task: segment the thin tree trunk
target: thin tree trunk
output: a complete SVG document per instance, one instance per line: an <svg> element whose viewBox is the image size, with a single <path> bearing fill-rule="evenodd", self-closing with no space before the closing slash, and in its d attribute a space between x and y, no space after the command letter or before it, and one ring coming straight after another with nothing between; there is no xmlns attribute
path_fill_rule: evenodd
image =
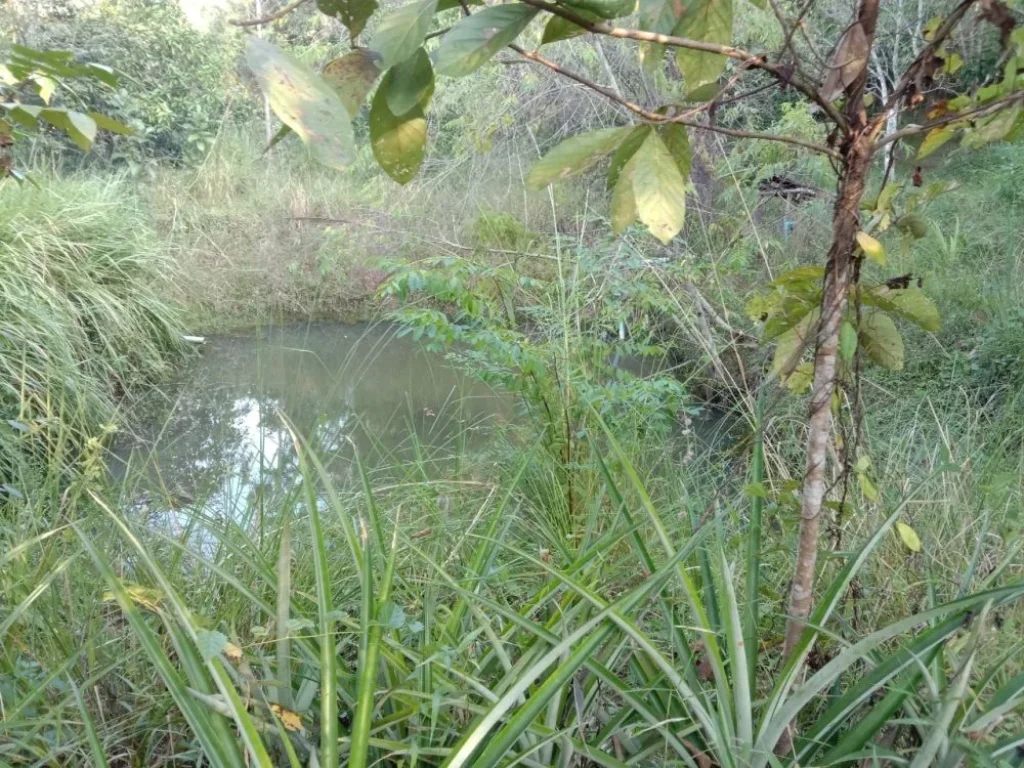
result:
<svg viewBox="0 0 1024 768"><path fill-rule="evenodd" d="M813 589L820 534L820 518L826 493L825 470L828 443L832 427L831 401L836 379L836 362L840 329L853 276L854 251L859 224L859 208L872 158L875 132L864 113L863 100L867 71L866 67L857 81L847 88L847 105L844 111L851 130L841 148L843 160L834 216L832 241L828 256L819 324L817 329L814 373L809 413L805 471L798 548L792 583L783 658L788 658L798 643L813 605ZM879 0L862 0L858 15L870 48L873 43Z"/></svg>

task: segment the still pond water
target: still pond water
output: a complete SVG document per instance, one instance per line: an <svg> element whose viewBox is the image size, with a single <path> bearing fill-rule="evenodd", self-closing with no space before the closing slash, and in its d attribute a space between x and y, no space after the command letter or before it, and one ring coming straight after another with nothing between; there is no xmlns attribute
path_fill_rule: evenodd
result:
<svg viewBox="0 0 1024 768"><path fill-rule="evenodd" d="M296 432L311 442L336 476L343 481L353 473L355 451L368 465L397 464L427 454L439 460L483 443L489 429L512 418L512 402L470 378L411 340L396 337L394 327L320 324L274 328L246 335L210 338L180 380L149 394L132 408L132 430L122 436L113 449L112 472L121 479L131 476L136 496L163 508L201 504L207 513L235 516L244 510L253 491L269 483L295 483L297 460L285 419L290 420Z"/></svg>

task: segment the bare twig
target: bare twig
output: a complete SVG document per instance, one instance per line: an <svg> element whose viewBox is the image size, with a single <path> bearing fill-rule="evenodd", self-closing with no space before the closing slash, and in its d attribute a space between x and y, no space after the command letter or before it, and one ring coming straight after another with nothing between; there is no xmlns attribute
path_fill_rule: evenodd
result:
<svg viewBox="0 0 1024 768"><path fill-rule="evenodd" d="M814 85L797 78L783 65L770 62L765 55L755 54L734 46L614 26L606 22L597 22L587 19L566 6L556 5L545 0L522 0L527 4L561 17L593 33L624 39L654 43L668 47L682 48L717 54L742 62L749 68L767 71L782 82L795 88L821 107L831 120L846 131L847 122L831 103L823 99Z"/></svg>
<svg viewBox="0 0 1024 768"><path fill-rule="evenodd" d="M310 0L295 0L293 2L272 13L256 19L234 19L229 21L230 24L240 27L246 27L257 26L269 23L284 17L298 8Z"/></svg>
<svg viewBox="0 0 1024 768"><path fill-rule="evenodd" d="M889 99L876 119L882 119L905 95L908 88L915 80L920 69L933 58L938 48L952 32L969 9L978 0L964 0L954 8L937 29L933 38L929 43L906 69L895 87Z"/></svg>
<svg viewBox="0 0 1024 768"><path fill-rule="evenodd" d="M709 131L740 138L772 141L794 145L838 159L840 154L829 147L789 136L761 133L704 124L688 119L687 115L707 109L706 104L690 112L674 116L660 114L647 109L631 101L610 89L592 82L578 73L569 70L535 52L526 50L512 43L509 47L524 57L545 67L594 91L619 104L648 122L657 123L679 123L696 129Z"/></svg>

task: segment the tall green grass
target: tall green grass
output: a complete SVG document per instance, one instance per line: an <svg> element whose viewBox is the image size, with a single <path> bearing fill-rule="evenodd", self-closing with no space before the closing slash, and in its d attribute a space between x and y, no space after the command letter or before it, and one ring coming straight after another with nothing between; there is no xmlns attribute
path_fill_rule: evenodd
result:
<svg viewBox="0 0 1024 768"><path fill-rule="evenodd" d="M756 488L775 487L759 462L727 483L715 465L698 461L667 479L652 470L641 445L623 444L595 417L588 430L593 457L574 477L582 508L555 531L544 522L563 487L546 500L527 480L556 459L537 445L516 444L481 482L425 478L424 468L404 463L391 476L359 470L350 484L338 485L312 446L294 434L299 475L279 478L234 519L210 516L201 502L178 513L184 523L177 531L150 526L111 490L83 478L61 493L61 519L3 531L7 548L0 570L0 673L6 714L0 729L0 758L16 765L98 765L96 754L143 764L408 766L700 766L837 765L870 760L918 765L1007 764L1021 743L1020 637L997 626L1021 620L1020 542L997 551L990 565L929 547L910 564L892 526L940 491L951 467L931 467L875 505L860 504L844 548L825 560L822 592L797 658L783 665L777 654L783 616L775 554L789 537L758 521ZM887 610L868 608L892 588L894 566L928 587L920 603ZM718 476L716 504L681 501L683 489L704 487ZM760 519L781 514L769 500ZM944 515L949 537L958 517Z"/></svg>
<svg viewBox="0 0 1024 768"><path fill-rule="evenodd" d="M183 349L177 313L165 298L176 267L154 238L145 214L126 181L119 179L43 179L35 186L5 184L0 191L0 475L16 490L19 475L28 470L34 456L46 467L55 454L69 458L90 438L100 437L106 425L113 423L118 397L138 383L167 374Z"/></svg>

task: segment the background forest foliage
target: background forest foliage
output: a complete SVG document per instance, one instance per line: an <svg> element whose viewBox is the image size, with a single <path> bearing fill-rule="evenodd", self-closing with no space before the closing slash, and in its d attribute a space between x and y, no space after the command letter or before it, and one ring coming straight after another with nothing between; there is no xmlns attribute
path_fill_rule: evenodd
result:
<svg viewBox="0 0 1024 768"><path fill-rule="evenodd" d="M899 351L876 355L838 391L835 450L849 474L832 478L814 650L806 644L806 686L786 689L798 673L780 658L803 465L806 397L776 383L780 353L762 338L765 303L818 285L774 280L822 264L831 236L835 180L827 158L792 147L693 131L683 233L664 245L637 224L613 236L611 186L597 170L539 190L527 183L536 160L574 134L633 125L629 112L586 88L504 53L470 78L438 79L429 110L427 151L418 175L401 187L379 170L370 143L370 99L352 118L357 154L343 175L315 163L294 135L266 149L277 128L243 59L248 33L228 21L257 15L254 5L226 4L193 17L168 0L17 0L0 14L6 41L113 67L119 84L73 79L51 95L54 106L94 110L132 129L129 136L102 130L87 154L53 126L28 132L4 152L31 179L0 191L0 765L512 765L606 766L802 764L1020 765L1024 730L1020 590L1024 487L1024 145L1003 140L974 150L952 141L919 161L909 141L893 152L891 177L920 199L920 222L896 224L884 234L885 264L865 263L865 285L904 281L927 298L927 313L892 314ZM357 483L336 488L313 446L295 434L299 479L275 477L234 522L209 518L198 503L183 538L138 524L141 478L114 484L103 466L112 433L131 427L133 397L188 363L182 335L319 320L390 321L515 398L526 416L480 453L418 450L416 461L363 469ZM675 65L645 66L630 42L581 35L540 49L593 81L666 102L685 97ZM929 21L954 7L943 0L894 0L884 4L867 88L882 101L918 51ZM826 141L819 111L765 79L762 92L716 111L719 126ZM350 49L347 29L308 2L257 32L316 71ZM970 93L988 85L1002 50L985 25L971 21L958 39L961 61L943 65L937 88ZM777 51L784 43L771 8L744 4L733 25L738 46ZM833 0L805 13L801 46L837 38L849 24L852 4ZM620 373L619 355L651 359L671 376ZM42 99L44 84L4 84L5 101ZM887 158L873 165L866 197L878 206ZM770 754L793 717L801 736L778 759ZM538 47L546 31L533 24L520 42ZM438 491L437 473L456 483ZM188 543L202 529L204 549Z"/></svg>

